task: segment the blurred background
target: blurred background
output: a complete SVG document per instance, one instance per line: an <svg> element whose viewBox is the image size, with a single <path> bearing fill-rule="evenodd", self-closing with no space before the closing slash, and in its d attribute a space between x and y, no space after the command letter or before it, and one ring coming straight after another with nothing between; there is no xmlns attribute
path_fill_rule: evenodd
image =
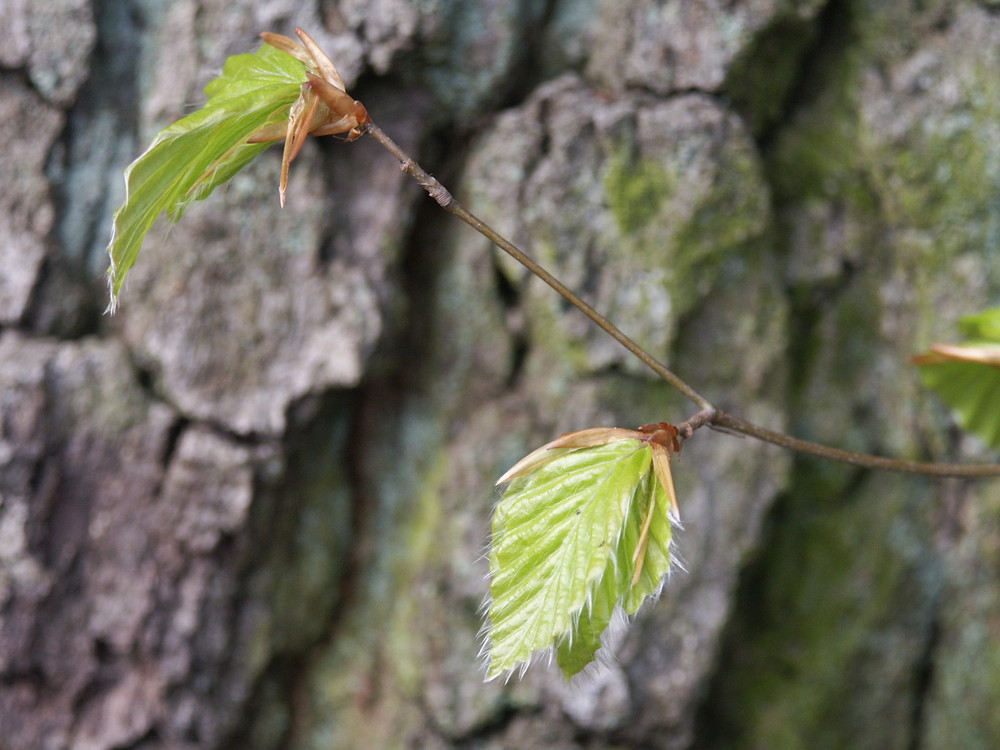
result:
<svg viewBox="0 0 1000 750"><path fill-rule="evenodd" d="M925 460L997 460L956 428L906 360L935 341L956 340L958 317L1000 303L1000 4L994 0L43 0L0 3L0 657L0 746L5 750L315 750L337 748L993 749L1000 745L1000 482L930 481L805 459L754 441L704 430L686 445L673 469L685 525L676 542L687 569L674 571L663 596L613 639L610 663L571 685L542 661L520 679L484 683L479 640L493 480L527 451L572 428L683 420L696 410L554 294L433 203L373 140L311 139L291 171L287 209L278 209L278 147L172 225L151 231L115 316L103 315L110 216L124 198L123 170L164 126L196 108L227 56L256 49L258 31L310 31L377 122L475 211L525 249L723 409L766 426L846 448Z"/></svg>

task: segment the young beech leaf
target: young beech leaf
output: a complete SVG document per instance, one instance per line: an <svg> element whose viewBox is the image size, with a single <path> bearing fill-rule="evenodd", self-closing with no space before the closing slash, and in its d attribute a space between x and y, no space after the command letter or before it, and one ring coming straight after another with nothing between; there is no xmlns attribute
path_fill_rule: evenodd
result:
<svg viewBox="0 0 1000 750"><path fill-rule="evenodd" d="M653 450L668 450L640 431L605 429L569 433L523 459L503 479L514 479L494 512L490 555L491 599L488 615L488 679L527 665L534 653L555 647L559 666L568 679L591 662L617 606L632 615L646 598L657 593L670 564L670 519L672 489L664 488L653 465Z"/></svg>
<svg viewBox="0 0 1000 750"><path fill-rule="evenodd" d="M647 471L637 486L632 502L632 511L628 513L621 540L599 583L595 586L591 599L579 614L576 626L557 646L557 664L567 677L574 675L591 663L601 645L601 636L610 623L616 609L619 605L628 616L634 614L646 599L658 594L671 563L670 546L672 529L669 514L671 509L668 495L653 473ZM644 519L650 519L650 523L640 575L637 580L633 572L639 567L633 561L633 551L637 549Z"/></svg>
<svg viewBox="0 0 1000 750"><path fill-rule="evenodd" d="M967 431L981 438L992 448L1000 450L1000 307L961 319L960 326L973 340L961 345L935 344L928 353L912 358L915 363L921 365L921 376L924 384L932 389L953 409L959 424Z"/></svg>
<svg viewBox="0 0 1000 750"><path fill-rule="evenodd" d="M113 309L127 273L135 263L144 237L161 212L176 222L192 200L203 199L268 147L270 143L248 143L247 138L261 129L287 119L290 107L297 99L306 76L305 65L292 56L265 44L256 53L236 55L226 61L222 75L209 83L205 90L207 100L203 108L160 130L148 149L125 170L126 199L114 215L112 237L108 249L111 259L108 275Z"/></svg>

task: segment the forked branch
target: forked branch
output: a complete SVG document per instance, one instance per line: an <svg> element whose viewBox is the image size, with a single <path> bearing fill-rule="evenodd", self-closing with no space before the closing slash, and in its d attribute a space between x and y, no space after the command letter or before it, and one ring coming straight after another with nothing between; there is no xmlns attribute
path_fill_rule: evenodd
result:
<svg viewBox="0 0 1000 750"><path fill-rule="evenodd" d="M459 203L441 183L426 171L370 119L360 130L370 135L399 160L402 170L415 179L442 208L460 218L548 285L665 381L697 405L700 411L678 426L680 438L689 439L699 427L707 425L767 442L796 452L867 468L937 477L979 478L1000 476L1000 464L954 464L930 462L917 462L858 453L800 439L761 427L743 419L717 410L709 400L659 361L524 252Z"/></svg>

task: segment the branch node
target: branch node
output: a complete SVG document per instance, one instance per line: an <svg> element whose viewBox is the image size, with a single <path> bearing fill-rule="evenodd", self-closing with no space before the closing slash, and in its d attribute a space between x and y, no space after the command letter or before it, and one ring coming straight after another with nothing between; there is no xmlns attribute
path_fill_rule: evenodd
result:
<svg viewBox="0 0 1000 750"><path fill-rule="evenodd" d="M427 188L428 192L433 199L438 202L441 207L447 209L454 201L453 197L449 191L436 179L432 178L434 183L432 187Z"/></svg>
<svg viewBox="0 0 1000 750"><path fill-rule="evenodd" d="M438 180L420 167L411 157L401 159L400 166L402 171L408 174L443 208L448 209L454 202L453 196Z"/></svg>
<svg viewBox="0 0 1000 750"><path fill-rule="evenodd" d="M701 427L712 422L716 417L718 413L716 409L712 408L706 408L697 413L677 426L679 437L686 441L691 438L696 430Z"/></svg>

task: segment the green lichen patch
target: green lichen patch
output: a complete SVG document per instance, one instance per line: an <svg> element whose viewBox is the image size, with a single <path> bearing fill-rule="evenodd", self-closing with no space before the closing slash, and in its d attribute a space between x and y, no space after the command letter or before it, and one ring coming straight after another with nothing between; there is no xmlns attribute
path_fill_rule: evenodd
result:
<svg viewBox="0 0 1000 750"><path fill-rule="evenodd" d="M720 149L717 172L709 190L702 196L697 208L679 235L679 260L683 269L695 274L703 262L712 257L721 260L731 253L744 249L765 231L769 218L769 193L761 181L760 163L755 151L738 142L729 142Z"/></svg>
<svg viewBox="0 0 1000 750"><path fill-rule="evenodd" d="M995 82L991 86L984 70L984 76L965 82L968 106L928 122L916 122L910 131L888 151L888 158L881 165L873 164L873 181L881 196L887 220L897 226L905 226L919 232L932 232L935 236L935 256L949 261L962 252L997 246L1000 241L1000 218L996 215L1000 201L1000 88Z"/></svg>
<svg viewBox="0 0 1000 750"><path fill-rule="evenodd" d="M657 215L665 201L672 196L677 187L678 177L661 161L650 158L633 159L620 152L613 156L604 181L608 202L618 227L623 234L630 235L645 227Z"/></svg>

